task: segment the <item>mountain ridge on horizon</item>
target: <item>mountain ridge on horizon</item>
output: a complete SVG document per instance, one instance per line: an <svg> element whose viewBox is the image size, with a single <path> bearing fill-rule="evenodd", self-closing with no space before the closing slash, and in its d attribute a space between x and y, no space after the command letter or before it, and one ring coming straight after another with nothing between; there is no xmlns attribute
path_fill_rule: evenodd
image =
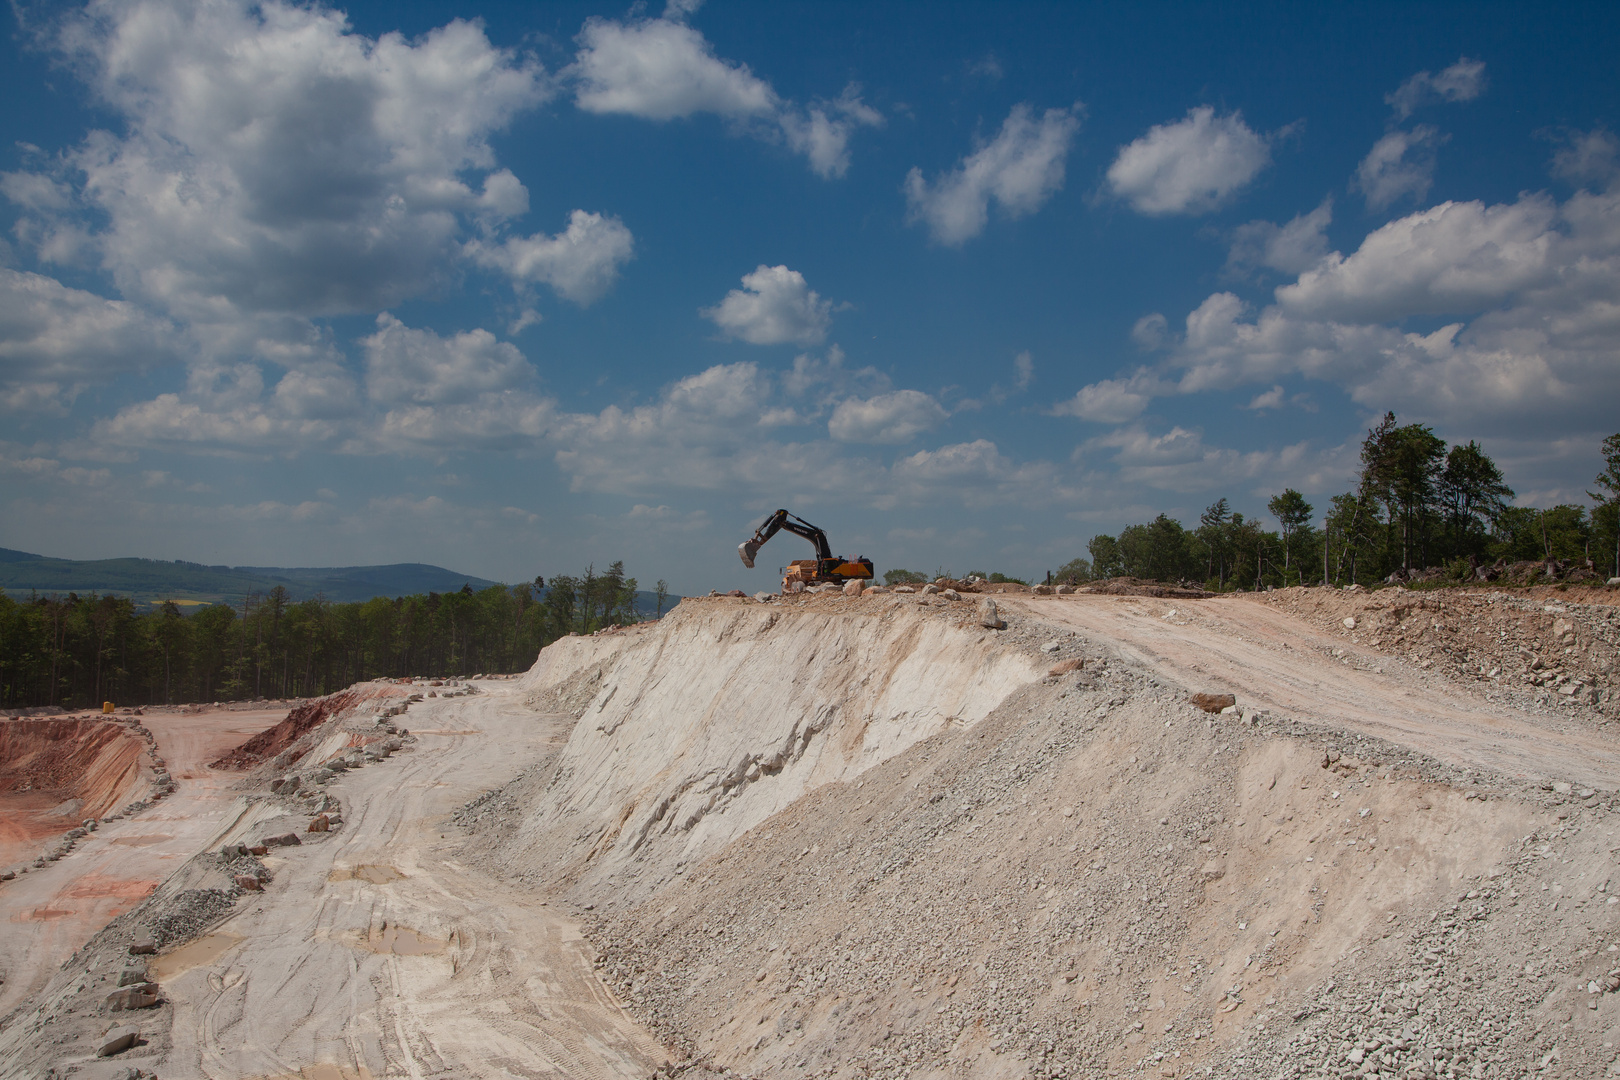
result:
<svg viewBox="0 0 1620 1080"><path fill-rule="evenodd" d="M280 584L295 602L320 595L335 603L362 601L378 597L456 591L466 585L478 590L502 583L428 564L406 563L342 567L275 567L208 565L182 560L169 561L135 557L92 560L64 559L0 547L0 589L13 596L35 593L118 593L148 605L171 599L188 606L238 600L249 593L266 593Z"/></svg>

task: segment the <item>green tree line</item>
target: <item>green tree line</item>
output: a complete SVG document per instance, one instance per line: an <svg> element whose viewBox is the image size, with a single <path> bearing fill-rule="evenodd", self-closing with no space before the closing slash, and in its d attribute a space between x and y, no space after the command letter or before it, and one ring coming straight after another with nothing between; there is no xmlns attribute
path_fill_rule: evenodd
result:
<svg viewBox="0 0 1620 1080"><path fill-rule="evenodd" d="M1443 566L1458 581L1482 564L1554 559L1620 576L1620 433L1603 440L1604 467L1588 494L1596 505L1562 504L1545 510L1511 505L1515 494L1492 459L1473 441L1449 446L1423 424L1402 424L1389 412L1362 442L1358 479L1354 489L1332 497L1321 513L1298 492L1287 488L1266 503L1275 529L1233 510L1225 497L1206 508L1192 528L1161 514L1151 522L1129 526L1116 536L1098 535L1088 543L1089 558L1075 558L1058 571L1057 580L1080 581L1121 576L1200 583L1213 591L1328 582L1374 584L1400 572Z"/></svg>
<svg viewBox="0 0 1620 1080"><path fill-rule="evenodd" d="M544 645L566 635L644 619L636 606L637 582L615 561L604 574L593 570L530 583L334 604L320 598L292 602L284 587L245 596L241 604L214 604L185 616L172 601L141 612L129 598L112 595L37 596L23 601L0 595L0 708L59 705L69 708L95 707L105 700L134 705L316 696L376 677L453 676L526 670ZM667 588L659 581L655 616L662 614Z"/></svg>

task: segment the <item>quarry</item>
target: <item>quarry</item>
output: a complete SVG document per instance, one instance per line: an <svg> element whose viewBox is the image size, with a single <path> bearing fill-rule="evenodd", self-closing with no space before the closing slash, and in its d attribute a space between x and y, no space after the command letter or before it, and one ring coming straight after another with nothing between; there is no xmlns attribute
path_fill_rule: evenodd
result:
<svg viewBox="0 0 1620 1080"><path fill-rule="evenodd" d="M962 582L866 589L858 583L786 593L689 598L660 620L555 641L523 675L365 682L326 698L246 709L164 709L0 720L0 912L0 1077L62 1078L703 1077L1595 1077L1620 1074L1620 613L1617 587L1290 589L1216 596L1128 581L1064 591Z"/></svg>

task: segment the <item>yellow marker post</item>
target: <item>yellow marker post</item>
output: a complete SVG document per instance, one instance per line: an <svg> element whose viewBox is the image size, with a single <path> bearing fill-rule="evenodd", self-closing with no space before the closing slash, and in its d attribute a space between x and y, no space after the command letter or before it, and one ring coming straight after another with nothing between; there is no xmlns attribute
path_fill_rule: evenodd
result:
<svg viewBox="0 0 1620 1080"><path fill-rule="evenodd" d="M115 706L113 702L109 701L104 701L102 707L102 712L105 714L110 714L114 712Z"/></svg>

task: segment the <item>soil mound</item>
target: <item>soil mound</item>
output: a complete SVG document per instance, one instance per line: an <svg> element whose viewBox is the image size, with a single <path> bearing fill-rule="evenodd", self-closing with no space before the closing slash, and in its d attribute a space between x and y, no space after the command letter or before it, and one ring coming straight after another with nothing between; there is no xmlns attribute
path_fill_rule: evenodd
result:
<svg viewBox="0 0 1620 1080"><path fill-rule="evenodd" d="M212 768L247 771L291 748L302 736L319 726L330 717L364 700L369 695L357 690L350 690L310 701L290 711L283 721L251 738L212 763ZM303 754L295 749L287 764L295 763Z"/></svg>
<svg viewBox="0 0 1620 1080"><path fill-rule="evenodd" d="M1199 588L1177 585L1167 585L1153 580L1119 577L1082 586L1077 589L1076 593L1121 596L1138 596L1173 599L1204 599L1216 595Z"/></svg>

